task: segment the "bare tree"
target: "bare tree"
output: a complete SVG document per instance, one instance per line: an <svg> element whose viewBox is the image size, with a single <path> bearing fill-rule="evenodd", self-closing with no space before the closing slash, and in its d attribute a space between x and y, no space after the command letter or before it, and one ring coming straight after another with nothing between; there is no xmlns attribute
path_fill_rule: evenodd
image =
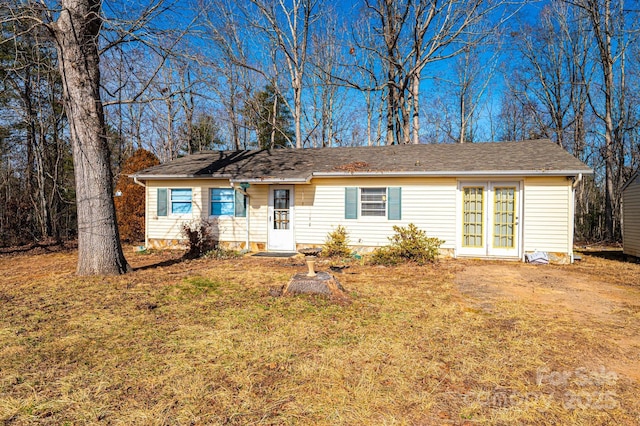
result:
<svg viewBox="0 0 640 426"><path fill-rule="evenodd" d="M313 50L310 60L312 66L308 81L312 95L310 105L304 115L307 120L308 137L313 141L312 145L316 147L331 146L338 143L345 138L339 134L348 123L336 119L342 111L345 101L345 90L338 82L334 76L339 76L342 71L338 65L344 62L339 35L347 32L338 19L339 13L333 8L328 8L323 15L324 19L315 26L315 30L311 36L312 40Z"/></svg>
<svg viewBox="0 0 640 426"><path fill-rule="evenodd" d="M540 104L541 108L534 113L540 133L551 138L562 147L571 148L567 139L571 136L568 132L574 123L584 121L584 103L592 72L586 66L590 53L590 47L586 37L586 32L574 10L561 2L555 1L544 7L535 25L525 24L516 32L511 44L522 60L517 68L518 72L514 74L512 68L508 70L511 83L524 104L535 102Z"/></svg>
<svg viewBox="0 0 640 426"><path fill-rule="evenodd" d="M115 218L115 211L112 196L112 177L110 149L108 141L109 129L105 121L104 105L126 102L136 102L140 95L126 101L116 99L110 102L103 102L101 91L113 96L107 85L101 85L102 81L100 65L101 56L117 45L142 41L141 32L146 36L150 33L145 25L163 11L162 0L153 0L145 8L138 5L108 3L110 20L103 20L102 2L98 0L63 0L52 2L43 0L24 2L16 1L4 9L9 12L1 18L5 22L21 20L29 23L24 33L31 33L43 27L49 30L56 47L58 64L62 81L64 104L72 150L75 176L79 255L77 272L82 275L99 274L119 274L127 271L129 267L122 253ZM161 57L168 57L176 41L171 41L161 45L146 45ZM127 15L128 19L118 19L114 16L120 13ZM141 88L141 93L147 89L150 81ZM132 12L139 13L136 18L130 19ZM101 38L107 32L111 37Z"/></svg>
<svg viewBox="0 0 640 426"><path fill-rule="evenodd" d="M597 54L596 60L602 76L601 92L604 99L603 106L597 105L594 96L590 93L590 102L596 115L604 123L604 145L602 152L605 168L604 196L605 194L604 208L605 238L611 242L616 236L616 223L619 216L619 191L622 183L620 177L620 164L616 159L624 158L624 144L623 140L628 117L625 113L627 106L625 97L627 92L626 81L626 55L629 45L636 42L639 29L635 20L637 11L626 10L624 0L577 0L568 3L579 9L588 23L595 43ZM632 21L635 26L628 26L627 21Z"/></svg>
<svg viewBox="0 0 640 426"><path fill-rule="evenodd" d="M485 44L469 44L455 59L455 77L454 84L458 108L457 120L459 129L457 143L474 142L477 124L478 114L487 89L495 72L500 49L497 43L492 42Z"/></svg>
<svg viewBox="0 0 640 426"><path fill-rule="evenodd" d="M295 147L302 148L304 139L302 132L303 102L303 93L309 53L311 28L317 18L318 0L251 0L230 4L222 0L209 4L216 15L215 19L209 19L209 28L215 40L236 64L247 68L260 75L279 92L293 116L295 132ZM281 86L283 67L286 71L286 80L292 91L292 102L285 96L286 92ZM247 33L252 34L253 50L260 46L261 52L249 52L242 39ZM243 30L239 32L236 27L242 20ZM219 13L220 10L228 11L222 17Z"/></svg>
<svg viewBox="0 0 640 426"><path fill-rule="evenodd" d="M100 61L97 42L102 24L100 0L61 0L61 8L56 21L49 25L55 36L64 90L64 101L69 123L75 169L78 219L78 275L121 274L129 269L121 248L112 195L112 176L109 150L106 137L107 132L100 92Z"/></svg>
<svg viewBox="0 0 640 426"><path fill-rule="evenodd" d="M387 107L386 117L387 123L386 138L387 144L398 143L419 143L420 133L420 90L424 71L429 64L453 58L472 46L484 43L492 33L494 27L499 27L512 13L506 1L466 0L459 1L449 0L438 2L427 0L409 1L375 0L365 0L365 4L376 30L377 37L370 49L378 53L381 64L387 73L387 80L384 85ZM489 18L494 19L490 26L486 22Z"/></svg>

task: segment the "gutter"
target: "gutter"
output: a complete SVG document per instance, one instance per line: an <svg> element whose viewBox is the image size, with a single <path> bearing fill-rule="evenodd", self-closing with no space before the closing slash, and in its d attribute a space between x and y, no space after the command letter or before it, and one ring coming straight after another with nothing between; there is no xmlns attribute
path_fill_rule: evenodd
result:
<svg viewBox="0 0 640 426"><path fill-rule="evenodd" d="M196 180L205 179L227 179L232 184L246 182L256 184L309 184L312 178L312 174L304 178L277 178L273 177L255 178L234 178L230 175L181 175L145 175L142 177L146 180L162 180L185 179L192 179ZM139 175L131 175L135 181L138 179Z"/></svg>
<svg viewBox="0 0 640 426"><path fill-rule="evenodd" d="M357 177L456 177L463 176L470 177L493 176L580 176L580 180L583 174L593 174L593 170L588 169L580 170L492 170L470 171L374 171L352 172L313 172L305 178L278 178L274 177L252 178L234 178L229 175L170 175L166 174L160 175L145 175L144 180L201 179L228 179L231 184L245 182L257 184L309 184L312 178L334 178ZM135 181L138 175L133 175Z"/></svg>
<svg viewBox="0 0 640 426"><path fill-rule="evenodd" d="M593 170L516 170L460 171L410 171L394 172L378 171L356 172L314 172L312 177L333 178L356 177L374 177L378 176L391 177L447 177L470 176L566 176L588 174L593 174Z"/></svg>

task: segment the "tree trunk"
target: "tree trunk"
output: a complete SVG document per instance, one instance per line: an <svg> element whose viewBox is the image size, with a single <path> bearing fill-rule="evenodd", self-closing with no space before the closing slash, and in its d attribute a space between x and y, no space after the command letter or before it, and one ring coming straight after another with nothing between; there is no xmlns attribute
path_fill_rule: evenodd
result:
<svg viewBox="0 0 640 426"><path fill-rule="evenodd" d="M466 129L467 125L466 118L467 111L466 110L465 96L466 94L463 86L463 91L461 92L459 102L460 124L460 131L459 138L458 142L461 144L465 143Z"/></svg>
<svg viewBox="0 0 640 426"><path fill-rule="evenodd" d="M605 237L607 241L613 241L614 237L614 210L613 205L615 197L614 190L614 157L613 152L614 138L613 99L614 95L613 56L611 49L611 19L610 0L605 0L604 5L603 28L602 28L598 9L599 5L597 2L592 2L591 15L592 23L600 55L600 64L602 68L604 81L605 111L604 117L605 131L605 145L604 149L605 171Z"/></svg>
<svg viewBox="0 0 640 426"><path fill-rule="evenodd" d="M393 145L395 138L394 134L396 109L395 92L393 84L391 79L387 85L388 89L387 111L386 124L386 145Z"/></svg>
<svg viewBox="0 0 640 426"><path fill-rule="evenodd" d="M296 87L294 87L294 114L295 128L296 148L301 149L303 146L303 141L301 124L302 112L301 90L302 84L296 81Z"/></svg>
<svg viewBox="0 0 640 426"><path fill-rule="evenodd" d="M413 123L412 136L412 144L419 144L420 123L419 114L419 101L420 79L420 75L418 74L412 77L412 91L411 95L413 104L413 113L412 119Z"/></svg>
<svg viewBox="0 0 640 426"><path fill-rule="evenodd" d="M270 144L269 149L275 149L275 139L277 126L278 106L278 94L274 92L274 99L273 106L271 114L271 127ZM297 122L296 125L297 127Z"/></svg>
<svg viewBox="0 0 640 426"><path fill-rule="evenodd" d="M75 174L78 224L78 257L77 274L82 275L122 274L130 269L124 257L120 243L112 194L112 173L110 167L110 155L106 137L106 128L99 89L100 77L97 41L101 25L101 0L61 0L62 9L54 28L64 91L64 103L69 123Z"/></svg>

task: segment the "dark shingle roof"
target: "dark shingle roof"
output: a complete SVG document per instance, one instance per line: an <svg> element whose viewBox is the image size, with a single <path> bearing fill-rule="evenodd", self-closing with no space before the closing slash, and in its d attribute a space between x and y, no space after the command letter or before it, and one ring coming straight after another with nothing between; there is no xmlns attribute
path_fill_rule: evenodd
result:
<svg viewBox="0 0 640 426"><path fill-rule="evenodd" d="M592 173L591 169L560 147L548 140L534 140L532 141L488 143L409 145L395 145L387 146L229 151L215 151L198 153L138 172L135 176L142 180L157 178L223 178L235 181L307 181L315 176L350 175L407 174L439 176L508 174L515 175L575 175L579 173Z"/></svg>

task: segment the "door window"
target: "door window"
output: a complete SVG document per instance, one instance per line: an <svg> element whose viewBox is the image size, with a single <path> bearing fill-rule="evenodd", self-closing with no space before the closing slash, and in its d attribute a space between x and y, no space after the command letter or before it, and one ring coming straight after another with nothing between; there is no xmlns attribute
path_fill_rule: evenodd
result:
<svg viewBox="0 0 640 426"><path fill-rule="evenodd" d="M283 229L285 230L290 228L290 191L287 189L275 189L273 193L274 201L274 219L273 223L274 229Z"/></svg>
<svg viewBox="0 0 640 426"><path fill-rule="evenodd" d="M515 187L494 187L494 227L493 244L495 248L513 248L515 245L515 194Z"/></svg>
<svg viewBox="0 0 640 426"><path fill-rule="evenodd" d="M463 247L483 247L483 196L484 194L483 187L465 187L463 194Z"/></svg>

